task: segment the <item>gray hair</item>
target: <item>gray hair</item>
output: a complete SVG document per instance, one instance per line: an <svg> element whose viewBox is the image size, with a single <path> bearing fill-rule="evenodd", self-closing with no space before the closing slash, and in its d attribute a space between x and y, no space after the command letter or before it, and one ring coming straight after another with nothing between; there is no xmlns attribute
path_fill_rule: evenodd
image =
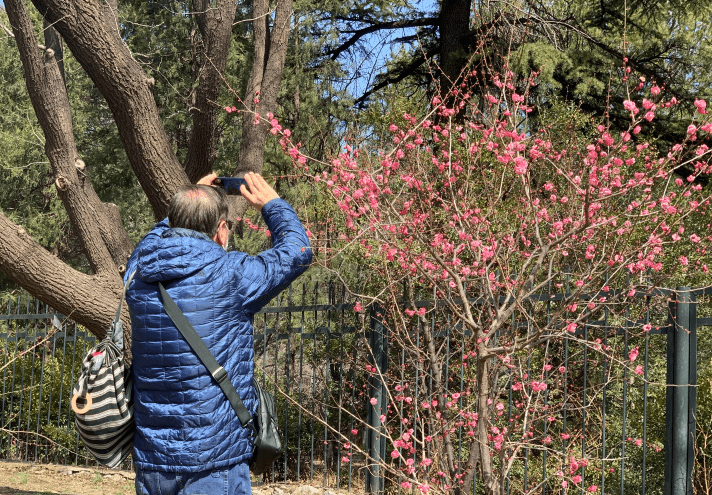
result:
<svg viewBox="0 0 712 495"><path fill-rule="evenodd" d="M228 217L228 206L226 194L222 189L205 185L187 185L181 187L171 200L168 215L170 227L190 229L204 234L211 238L216 234L220 221Z"/></svg>

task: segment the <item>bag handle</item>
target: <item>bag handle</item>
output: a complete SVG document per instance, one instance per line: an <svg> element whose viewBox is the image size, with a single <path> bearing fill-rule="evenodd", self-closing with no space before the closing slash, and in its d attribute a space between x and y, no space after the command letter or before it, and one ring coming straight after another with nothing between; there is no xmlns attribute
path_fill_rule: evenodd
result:
<svg viewBox="0 0 712 495"><path fill-rule="evenodd" d="M121 298L114 317L111 324L110 329L108 333L112 341L123 351L123 328L120 319L123 301L125 300L127 290L133 279L137 271L131 273L124 286Z"/></svg>
<svg viewBox="0 0 712 495"><path fill-rule="evenodd" d="M235 388L228 378L226 371L216 360L208 348L177 305L169 295L161 282L158 283L163 305L166 312L185 339L219 385L238 417L243 427L252 429L255 436L257 432L251 415L247 410Z"/></svg>

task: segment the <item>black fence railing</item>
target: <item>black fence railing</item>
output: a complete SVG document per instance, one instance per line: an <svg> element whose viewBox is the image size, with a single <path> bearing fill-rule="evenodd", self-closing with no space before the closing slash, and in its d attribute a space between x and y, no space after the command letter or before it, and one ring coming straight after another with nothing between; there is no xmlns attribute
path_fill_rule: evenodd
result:
<svg viewBox="0 0 712 495"><path fill-rule="evenodd" d="M544 350L548 363L557 363L543 372L548 380L560 384L545 391L544 404L561 404L561 420L555 424L542 421L530 427L544 438L564 439L557 445L595 461L595 465L582 468L583 486L597 485L602 493L663 493L671 495L692 495L697 393L697 328L712 325L712 318L698 316L699 297L706 305L712 290L675 290L646 295L634 313L626 309L621 320L604 315L578 327L571 336ZM397 345L376 308L369 313L354 312L354 300L336 283L292 286L254 317L256 375L276 397L286 452L267 477L270 481L306 480L355 491L383 492L389 482L381 463L403 463L386 455L394 447L389 442L411 427L414 436L429 433L427 421L416 413L408 424L386 425L382 414L393 401L392 390L408 390L409 403L433 399L426 370L410 362L407 354ZM97 339L35 300L11 302L0 317L2 400L0 407L0 459L93 465L76 434L69 398L84 355ZM507 480L506 492L560 493L548 482L557 466L551 449L524 448ZM431 325L440 349L447 357L445 368L454 389L465 390L468 376L462 329L449 329L432 319ZM617 347L623 357L640 348L640 369L591 353L591 342ZM511 379L502 414L514 419L518 408ZM463 440L468 436L467 425L459 425L458 463L464 460ZM415 346L421 345L422 321L415 325L410 336ZM466 491L477 494L483 483L475 477ZM560 294L545 294L541 299L543 305L562 298ZM513 317L512 327L527 326ZM650 331L640 332L640 327L649 325ZM609 380L617 372L619 381Z"/></svg>

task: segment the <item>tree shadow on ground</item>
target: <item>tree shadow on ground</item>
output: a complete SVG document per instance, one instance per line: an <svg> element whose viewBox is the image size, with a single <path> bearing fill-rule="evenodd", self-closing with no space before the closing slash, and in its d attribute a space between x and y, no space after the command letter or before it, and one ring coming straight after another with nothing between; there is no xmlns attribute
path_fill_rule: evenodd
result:
<svg viewBox="0 0 712 495"><path fill-rule="evenodd" d="M0 495L71 495L64 492L42 491L31 491L19 490L16 488L0 486Z"/></svg>

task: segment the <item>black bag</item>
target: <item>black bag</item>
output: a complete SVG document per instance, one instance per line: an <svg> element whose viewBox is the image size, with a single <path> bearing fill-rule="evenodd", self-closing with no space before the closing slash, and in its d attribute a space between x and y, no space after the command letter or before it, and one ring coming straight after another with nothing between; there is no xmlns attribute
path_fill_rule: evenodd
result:
<svg viewBox="0 0 712 495"><path fill-rule="evenodd" d="M175 325L204 365L215 379L236 413L243 427L252 429L253 454L250 470L255 474L261 474L270 469L272 464L282 454L282 444L277 425L275 404L273 396L263 389L254 378L253 383L258 399L257 426L249 413L231 382L227 378L227 373L219 364L185 316L165 290L164 286L159 282L159 288L164 308Z"/></svg>
<svg viewBox="0 0 712 495"><path fill-rule="evenodd" d="M130 369L124 366L123 337L123 329L120 317L123 300L128 286L133 278L133 273L126 283L117 311L105 338L88 352L84 358L80 375L73 389L71 404L72 409L75 413L75 423L79 434L88 450L99 463L110 468L116 467L132 452L135 423L133 415L132 388Z"/></svg>
<svg viewBox="0 0 712 495"><path fill-rule="evenodd" d="M250 469L255 474L260 474L267 471L271 468L272 464L282 453L282 444L279 431L277 425L275 403L273 396L261 387L256 379L253 379L254 387L258 397L257 422L257 428L253 438L253 458Z"/></svg>

